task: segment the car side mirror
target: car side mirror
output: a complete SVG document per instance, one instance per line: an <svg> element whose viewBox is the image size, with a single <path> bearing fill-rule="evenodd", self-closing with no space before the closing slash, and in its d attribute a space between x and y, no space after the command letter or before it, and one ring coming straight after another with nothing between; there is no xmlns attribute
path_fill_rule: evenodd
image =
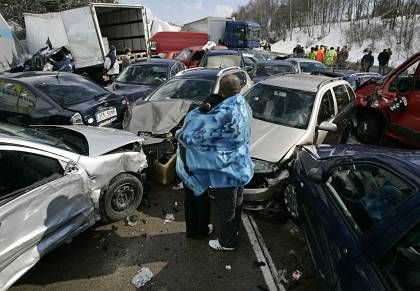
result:
<svg viewBox="0 0 420 291"><path fill-rule="evenodd" d="M323 169L319 167L315 168L311 168L308 172L308 177L314 182L318 184L322 182L324 174Z"/></svg>
<svg viewBox="0 0 420 291"><path fill-rule="evenodd" d="M320 125L316 126L316 130L321 130L331 132L336 132L337 130L337 125L334 123L326 121L322 121Z"/></svg>

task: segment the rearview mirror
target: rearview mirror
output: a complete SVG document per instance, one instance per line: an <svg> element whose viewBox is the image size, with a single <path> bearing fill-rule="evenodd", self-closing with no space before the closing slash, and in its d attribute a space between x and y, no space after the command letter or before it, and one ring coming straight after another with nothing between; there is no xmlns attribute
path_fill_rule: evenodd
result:
<svg viewBox="0 0 420 291"><path fill-rule="evenodd" d="M316 127L316 130L321 130L330 132L334 132L337 131L337 126L336 124L331 122L323 121L321 124Z"/></svg>

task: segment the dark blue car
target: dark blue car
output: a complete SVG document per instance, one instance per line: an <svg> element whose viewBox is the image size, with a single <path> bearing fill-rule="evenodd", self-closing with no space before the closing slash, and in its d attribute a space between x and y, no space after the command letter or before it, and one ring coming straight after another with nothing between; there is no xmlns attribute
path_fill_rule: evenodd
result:
<svg viewBox="0 0 420 291"><path fill-rule="evenodd" d="M102 87L90 81L79 75L62 72L23 72L0 75L0 121L7 122L19 125L40 124L82 124L96 126L102 126L121 127L122 120L127 107L126 100L120 96L115 95Z"/></svg>
<svg viewBox="0 0 420 291"><path fill-rule="evenodd" d="M176 60L158 59L149 59L151 60L133 63L123 70L112 84L107 88L116 94L126 97L130 103L133 103L137 100L142 100L158 87L164 82L174 76L179 72L185 69L185 65Z"/></svg>
<svg viewBox="0 0 420 291"><path fill-rule="evenodd" d="M320 290L420 290L420 152L395 150L357 145L338 145L334 146L321 145L317 146L305 146L299 150L285 192L285 201L288 209L296 221L303 229L314 264Z"/></svg>
<svg viewBox="0 0 420 291"><path fill-rule="evenodd" d="M267 78L273 75L287 73L295 73L297 72L295 68L290 62L279 60L269 60L267 61L259 61L255 64L254 68L253 81L256 83L266 79Z"/></svg>
<svg viewBox="0 0 420 291"><path fill-rule="evenodd" d="M335 69L331 70L325 69L327 70L321 71L312 72L312 74L318 75L321 74L330 77L339 77L349 82L353 89L353 90L357 90L357 89L368 81L372 79L377 80L383 79L383 76L381 74L372 72L359 72L351 70L343 70L339 69L339 70Z"/></svg>

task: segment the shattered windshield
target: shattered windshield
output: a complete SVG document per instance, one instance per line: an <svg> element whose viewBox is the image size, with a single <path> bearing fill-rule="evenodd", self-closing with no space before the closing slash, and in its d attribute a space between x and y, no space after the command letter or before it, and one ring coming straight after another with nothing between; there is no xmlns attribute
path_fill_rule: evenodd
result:
<svg viewBox="0 0 420 291"><path fill-rule="evenodd" d="M256 84L245 96L245 98L251 107L253 112L253 117L265 121L282 125L301 129L305 129L307 128L312 111L313 104L316 96L316 92L311 92L262 84Z"/></svg>
<svg viewBox="0 0 420 291"><path fill-rule="evenodd" d="M186 79L182 79L176 78L170 80L166 83L157 89L151 96L149 100L152 101L161 101L167 99L184 99L188 100L201 101L211 94L215 85L215 80L202 78Z"/></svg>
<svg viewBox="0 0 420 291"><path fill-rule="evenodd" d="M136 65L127 67L117 78L116 81L123 83L126 83L140 85L159 85L167 79L167 67L163 65L149 64L145 64L143 65Z"/></svg>
<svg viewBox="0 0 420 291"><path fill-rule="evenodd" d="M192 53L192 51L188 49L185 49L181 51L175 58L177 60L183 61L187 61L190 57Z"/></svg>

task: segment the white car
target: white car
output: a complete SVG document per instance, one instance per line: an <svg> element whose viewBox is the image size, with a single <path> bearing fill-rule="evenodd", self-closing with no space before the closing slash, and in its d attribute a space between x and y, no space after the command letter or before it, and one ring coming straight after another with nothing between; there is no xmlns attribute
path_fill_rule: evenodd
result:
<svg viewBox="0 0 420 291"><path fill-rule="evenodd" d="M0 291L8 288L39 261L40 257L90 227L99 220L117 221L131 214L140 204L143 194L141 175L143 169L147 167L146 158L141 147L142 139L133 134L115 129L81 126L45 126L26 128L0 123Z"/></svg>

